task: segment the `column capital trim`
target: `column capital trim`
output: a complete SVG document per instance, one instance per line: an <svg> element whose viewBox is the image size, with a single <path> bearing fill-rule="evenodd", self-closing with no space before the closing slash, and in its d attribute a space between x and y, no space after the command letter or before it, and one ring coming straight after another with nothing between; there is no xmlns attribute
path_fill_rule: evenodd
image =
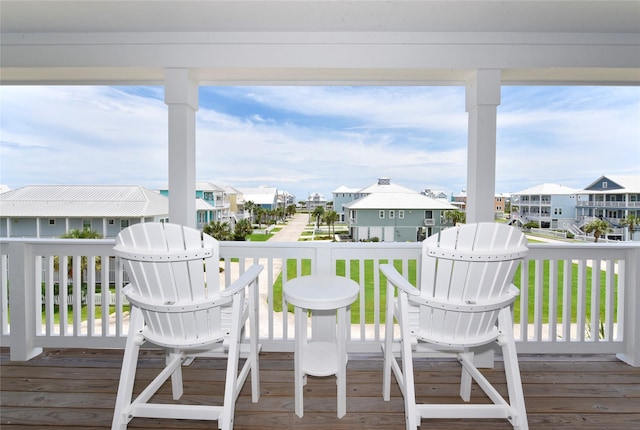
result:
<svg viewBox="0 0 640 430"><path fill-rule="evenodd" d="M466 111L468 112L475 107L483 105L498 106L501 100L501 70L497 69L479 69L474 71L466 83Z"/></svg>

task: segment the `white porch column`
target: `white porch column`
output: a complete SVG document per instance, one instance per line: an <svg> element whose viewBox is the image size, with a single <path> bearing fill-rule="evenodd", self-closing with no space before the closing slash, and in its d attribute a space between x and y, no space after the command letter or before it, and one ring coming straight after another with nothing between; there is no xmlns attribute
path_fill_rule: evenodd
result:
<svg viewBox="0 0 640 430"><path fill-rule="evenodd" d="M501 70L476 70L466 85L466 110L468 114L468 149L467 172L467 202L466 217L468 223L494 220L495 173L496 159L496 149L497 107L500 103Z"/></svg>
<svg viewBox="0 0 640 430"><path fill-rule="evenodd" d="M198 108L198 84L188 69L165 69L165 102L168 106L168 154L169 222L196 228L195 187L195 114Z"/></svg>

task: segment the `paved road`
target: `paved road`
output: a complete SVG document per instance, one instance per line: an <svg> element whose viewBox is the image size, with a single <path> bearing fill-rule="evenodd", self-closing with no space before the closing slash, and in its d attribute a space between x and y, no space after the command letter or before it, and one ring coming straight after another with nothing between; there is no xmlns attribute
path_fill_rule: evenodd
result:
<svg viewBox="0 0 640 430"><path fill-rule="evenodd" d="M308 214L299 213L293 216L293 218L289 220L287 224L282 226L282 229L274 234L268 241L275 242L296 242L299 238L306 226L308 221Z"/></svg>

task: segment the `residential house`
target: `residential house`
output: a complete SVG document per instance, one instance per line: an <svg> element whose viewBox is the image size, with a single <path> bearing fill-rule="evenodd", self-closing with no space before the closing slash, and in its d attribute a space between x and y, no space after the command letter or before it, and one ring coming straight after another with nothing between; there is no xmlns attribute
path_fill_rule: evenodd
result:
<svg viewBox="0 0 640 430"><path fill-rule="evenodd" d="M262 186L264 187L250 188L239 188L243 195L245 204L250 201L266 210L275 210L278 206L278 188Z"/></svg>
<svg viewBox="0 0 640 430"><path fill-rule="evenodd" d="M354 241L364 241L376 238L381 241L394 242L420 241L450 225L445 222L444 211L456 209L456 207L443 200L436 200L417 192L396 184L392 184L389 178L380 178L377 183L361 190L362 197L349 203L343 204L343 208L348 211L349 216L348 221L349 231Z"/></svg>
<svg viewBox="0 0 640 430"><path fill-rule="evenodd" d="M506 208L506 204L510 201L510 196L506 194L495 194L493 198L494 202L493 206L494 210L494 219L500 219L504 218ZM455 206L460 210L465 211L467 204L467 190L463 189L458 194L452 194L451 200L451 204Z"/></svg>
<svg viewBox="0 0 640 430"><path fill-rule="evenodd" d="M598 218L608 221L614 230L607 235L608 239L627 240L639 239L640 232L635 231L633 237L629 237L628 228L620 222L631 215L640 216L640 175L619 176L615 175L607 175L599 178L582 190L577 193L576 210L576 219L580 227L591 220Z"/></svg>
<svg viewBox="0 0 640 430"><path fill-rule="evenodd" d="M511 201L511 218L513 223L523 225L530 221L537 222L540 228L559 230L570 230L570 226L575 223L576 189L553 183L545 183L512 194Z"/></svg>
<svg viewBox="0 0 640 430"><path fill-rule="evenodd" d="M209 182L196 182L196 216L197 220L196 227L200 229L211 222L230 222L230 204L228 195L224 188ZM159 191L161 195L169 196L169 189L163 189Z"/></svg>
<svg viewBox="0 0 640 430"><path fill-rule="evenodd" d="M306 205L306 209L310 212L312 212L318 207L326 208L327 203L327 199L322 195L318 193L315 193L310 195L309 194Z"/></svg>
<svg viewBox="0 0 640 430"><path fill-rule="evenodd" d="M361 188L351 188L343 185L338 188L332 192L333 196L333 209L339 216L339 222L346 222L347 218L345 215L344 205L362 197L360 193Z"/></svg>
<svg viewBox="0 0 640 430"><path fill-rule="evenodd" d="M447 200L448 196L447 195L444 191L440 190L436 190L428 189L428 188L421 191L421 194L434 199Z"/></svg>
<svg viewBox="0 0 640 430"><path fill-rule="evenodd" d="M17 237L50 238L60 237L73 229L81 230L86 228L96 231L106 238L116 236L122 229L139 222L163 221L168 220L168 198L156 192L139 186L105 185L29 185L0 194L0 237Z"/></svg>

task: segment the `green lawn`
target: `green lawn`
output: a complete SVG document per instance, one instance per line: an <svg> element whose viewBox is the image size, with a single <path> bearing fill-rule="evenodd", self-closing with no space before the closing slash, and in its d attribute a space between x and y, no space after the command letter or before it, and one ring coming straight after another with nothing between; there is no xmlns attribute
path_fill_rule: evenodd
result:
<svg viewBox="0 0 640 430"><path fill-rule="evenodd" d="M373 260L366 260L364 264L365 294L365 323L373 323L374 304L373 265ZM529 300L528 321L534 322L535 274L535 262L531 261L529 265L528 279L528 294ZM549 307L548 282L549 274L549 262L545 260L543 270L544 283L543 306L543 323L548 323ZM576 322L576 311L578 276L578 264L572 264L572 298L571 321ZM559 322L562 322L562 302L563 292L562 283L564 268L564 262L558 262L558 301L556 313ZM282 312L282 275L279 275L274 284L274 311ZM384 316L386 300L386 278L380 273L380 293L381 321L384 321ZM590 311L591 301L591 282L592 270L588 266L586 272L586 301L587 315ZM600 284L602 288L600 295L600 320L604 320L605 294L604 288L606 274L602 272ZM356 260L350 261L351 269L351 279L360 282L360 262ZM297 277L297 260L291 259L287 261L288 271L290 279ZM359 299L351 307L353 323L358 323L361 311ZM416 282L416 260L409 262L409 280L414 286ZM309 275L311 271L311 260L302 260L302 275ZM336 273L342 277L345 273L345 261L337 261ZM520 299L518 298L514 306L514 320L518 321L520 317ZM520 288L520 267L515 274L514 284ZM401 264L398 260L394 265L401 271ZM613 300L617 307L617 296ZM291 313L293 307L289 306L289 310ZM613 282L617 282L617 274ZM614 315L618 313L615 309ZM386 263L386 260L379 263Z"/></svg>

